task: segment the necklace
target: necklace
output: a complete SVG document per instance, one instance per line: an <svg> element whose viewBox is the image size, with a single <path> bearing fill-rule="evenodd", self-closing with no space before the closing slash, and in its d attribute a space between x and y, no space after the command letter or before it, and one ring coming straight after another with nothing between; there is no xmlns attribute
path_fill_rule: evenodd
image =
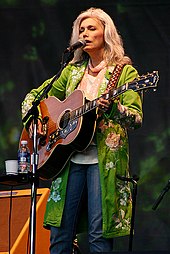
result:
<svg viewBox="0 0 170 254"><path fill-rule="evenodd" d="M105 67L106 67L106 64L104 60L99 63L96 67L93 67L90 60L89 59L88 66L89 70L94 73L98 73L99 72Z"/></svg>

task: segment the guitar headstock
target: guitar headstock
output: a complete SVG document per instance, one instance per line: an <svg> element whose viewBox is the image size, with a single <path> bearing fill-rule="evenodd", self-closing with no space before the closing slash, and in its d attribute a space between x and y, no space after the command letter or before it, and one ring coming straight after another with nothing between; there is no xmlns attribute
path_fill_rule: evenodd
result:
<svg viewBox="0 0 170 254"><path fill-rule="evenodd" d="M153 71L152 73L148 73L145 75L140 76L131 83L129 84L128 89L131 89L136 91L145 90L152 88L155 92L156 91L157 85L159 78L158 71Z"/></svg>

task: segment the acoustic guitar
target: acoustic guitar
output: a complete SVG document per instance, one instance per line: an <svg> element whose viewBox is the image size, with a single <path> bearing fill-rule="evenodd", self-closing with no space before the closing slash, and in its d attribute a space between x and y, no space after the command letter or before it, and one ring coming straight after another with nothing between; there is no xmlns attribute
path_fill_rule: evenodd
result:
<svg viewBox="0 0 170 254"><path fill-rule="evenodd" d="M39 177L45 180L56 178L62 170L74 152L81 152L87 148L91 142L93 138L96 126L97 114L97 102L98 98L92 101L86 101L83 92L80 90L75 90L69 97L62 101L53 96L48 97L40 102L40 106L42 114L44 135L38 138L38 167L37 172ZM113 99L117 97L128 90L138 91L145 90L152 88L156 91L157 83L159 78L157 70L145 75L143 75L131 82L123 85L101 96L106 99ZM32 154L33 141L29 136L27 130L24 128L21 135L20 140L27 140L29 148Z"/></svg>

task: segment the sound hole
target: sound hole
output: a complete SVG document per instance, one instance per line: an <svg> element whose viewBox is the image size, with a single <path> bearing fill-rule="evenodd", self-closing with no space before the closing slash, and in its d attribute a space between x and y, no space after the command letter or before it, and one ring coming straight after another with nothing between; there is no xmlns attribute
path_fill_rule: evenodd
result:
<svg viewBox="0 0 170 254"><path fill-rule="evenodd" d="M65 129L67 126L70 120L70 111L69 110L65 111L65 112L61 118L60 123L60 127L61 129Z"/></svg>

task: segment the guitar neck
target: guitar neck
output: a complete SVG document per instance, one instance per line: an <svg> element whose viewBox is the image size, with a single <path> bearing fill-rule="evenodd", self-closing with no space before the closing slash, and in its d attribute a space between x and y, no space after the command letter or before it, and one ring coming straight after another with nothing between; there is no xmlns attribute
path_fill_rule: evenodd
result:
<svg viewBox="0 0 170 254"><path fill-rule="evenodd" d="M159 80L158 71L154 71L151 73L149 73L146 75L141 76L131 82L125 84L115 89L111 89L107 92L109 93L104 94L92 101L89 101L87 102L82 106L68 113L70 118L73 120L78 118L85 114L86 113L98 107L98 103L97 102L101 97L107 100L116 98L118 96L121 94L122 94L128 90L138 91L142 90L146 90L150 88L156 89L158 80Z"/></svg>
<svg viewBox="0 0 170 254"><path fill-rule="evenodd" d="M123 93L127 90L127 85L129 84L124 84L124 85L114 90L110 90L108 93L104 94L97 98L91 101L87 101L84 105L78 108L71 112L71 119L73 120L82 116L92 110L98 107L98 103L97 102L100 98L104 98L104 99L108 100L112 98L112 99Z"/></svg>

